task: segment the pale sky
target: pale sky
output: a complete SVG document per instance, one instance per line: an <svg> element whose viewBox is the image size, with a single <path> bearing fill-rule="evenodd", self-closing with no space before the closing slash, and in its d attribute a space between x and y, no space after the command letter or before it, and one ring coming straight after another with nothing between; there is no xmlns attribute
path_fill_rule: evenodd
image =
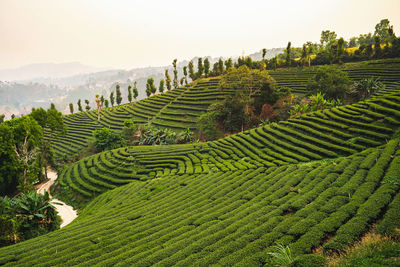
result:
<svg viewBox="0 0 400 267"><path fill-rule="evenodd" d="M388 18L393 26L396 34L400 36L400 0L394 0L290 0L278 1L262 0L258 1L248 0L196 0L144 1L124 0L0 0L0 69L13 68L32 63L61 63L75 61L98 67L126 68L169 65L175 57L178 61L199 56L225 57L253 53L264 48L286 47L287 42L291 41L293 46L300 46L307 41L319 42L321 30L332 30L345 39L364 33L373 32L376 24L383 18Z"/></svg>

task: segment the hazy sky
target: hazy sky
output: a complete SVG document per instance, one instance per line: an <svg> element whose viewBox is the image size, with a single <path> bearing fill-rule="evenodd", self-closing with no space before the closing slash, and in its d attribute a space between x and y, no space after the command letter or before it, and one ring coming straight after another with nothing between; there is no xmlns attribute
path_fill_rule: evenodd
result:
<svg viewBox="0 0 400 267"><path fill-rule="evenodd" d="M196 56L228 56L241 55L243 49L247 55L263 48L285 47L289 40L297 47L308 41L319 41L321 31L327 29L335 31L339 37L349 38L364 33L373 32L375 24L383 18L388 18L394 27L395 34L400 35L400 0L372 0L348 1L342 0L273 1L265 0L258 1L246 0L237 1L203 0L164 1L82 0L0 0L0 69L17 67L25 64L50 62L57 63L76 61L93 66L130 68L145 66L157 66L170 64L175 57L179 60L190 59Z"/></svg>

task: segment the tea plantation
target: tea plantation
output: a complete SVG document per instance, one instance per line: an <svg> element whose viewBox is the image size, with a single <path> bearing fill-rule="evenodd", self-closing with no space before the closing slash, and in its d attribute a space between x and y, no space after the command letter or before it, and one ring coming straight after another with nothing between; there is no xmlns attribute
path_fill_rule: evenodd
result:
<svg viewBox="0 0 400 267"><path fill-rule="evenodd" d="M233 92L228 90L223 92L217 89L219 78L200 79L187 87L182 87L129 104L101 109L101 121L97 121L97 109L65 116L65 123L68 128L67 135L58 137L53 142L57 158L68 157L87 147L87 142L92 136L93 130L105 127L121 131L125 120L130 119L136 124L150 123L155 126L170 128L176 131L184 130L188 128L193 130L200 115L204 113L211 104L221 100ZM344 64L337 67L346 71L351 79L358 80L367 77L375 77L385 84L385 88L377 95L397 92L400 87L400 59L379 60ZM303 68L280 69L275 71L269 71L270 75L276 80L279 87L286 86L292 88L293 92L299 94L304 94L307 81L315 74L316 67L305 67Z"/></svg>
<svg viewBox="0 0 400 267"><path fill-rule="evenodd" d="M62 193L59 197L68 196L68 200L87 203L77 218L63 229L7 247L0 248L0 265L9 266L173 266L271 266L273 259L269 253L273 251L276 244L288 245L295 256L320 251L326 255L344 252L350 244L372 229L378 233L395 235L400 226L400 59L345 64L341 67L355 80L365 77L379 77L386 87L368 100L357 103L305 114L296 118L259 127L212 142L164 146L132 146L99 153L60 168L57 183ZM65 121L69 128L68 135L54 140L60 156L74 153L84 146L92 131L105 126L114 129L121 129L126 119L176 129L194 128L197 119L208 106L231 92L217 91L218 78L201 80L189 87L180 88L133 103L102 110L102 120L98 122L95 110L66 116ZM303 93L305 81L312 75L314 68L270 71L280 86L291 86L299 93Z"/></svg>
<svg viewBox="0 0 400 267"><path fill-rule="evenodd" d="M258 266L269 264L271 247L277 242L289 245L295 254L310 253L313 248L322 246L325 253L340 251L368 230L370 224L383 217L377 228L383 232L393 231L400 223L398 216L399 202L400 150L399 139L392 139L383 145L344 157L298 164L290 163L280 166L257 166L240 170L212 171L196 174L169 175L144 182L135 181L107 192L93 200L73 223L61 230L8 247L0 249L0 264L7 266L40 266L75 265L90 266L94 265L109 266L162 266L179 265L208 266L214 264L224 266Z"/></svg>

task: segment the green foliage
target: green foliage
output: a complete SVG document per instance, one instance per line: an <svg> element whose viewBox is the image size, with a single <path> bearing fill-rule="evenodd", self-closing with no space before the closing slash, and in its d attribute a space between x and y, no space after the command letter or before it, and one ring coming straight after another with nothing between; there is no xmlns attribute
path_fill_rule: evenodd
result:
<svg viewBox="0 0 400 267"><path fill-rule="evenodd" d="M196 79L194 69L193 61L190 61L188 65L189 72L189 76L192 80L193 81Z"/></svg>
<svg viewBox="0 0 400 267"><path fill-rule="evenodd" d="M288 42L286 50L285 49L286 55L286 64L289 68L291 65L291 42Z"/></svg>
<svg viewBox="0 0 400 267"><path fill-rule="evenodd" d="M177 87L178 89L178 79L177 64L177 59L174 59L172 64L173 64L174 79L173 82L175 90Z"/></svg>
<svg viewBox="0 0 400 267"><path fill-rule="evenodd" d="M116 87L116 101L117 105L120 105L122 101L122 96L119 84L117 84Z"/></svg>
<svg viewBox="0 0 400 267"><path fill-rule="evenodd" d="M109 103L108 99L105 99L104 104L107 109L109 107Z"/></svg>
<svg viewBox="0 0 400 267"><path fill-rule="evenodd" d="M364 100L369 96L383 89L384 87L383 83L379 81L379 78L371 77L369 78L364 78L358 81L354 82L354 84L350 89L348 93L356 101Z"/></svg>
<svg viewBox="0 0 400 267"><path fill-rule="evenodd" d="M146 89L146 93L148 97L152 94L155 94L157 89L155 85L154 84L154 79L152 78L148 78L147 80Z"/></svg>
<svg viewBox="0 0 400 267"><path fill-rule="evenodd" d="M110 94L110 100L111 106L115 106L114 105L115 98L113 90Z"/></svg>
<svg viewBox="0 0 400 267"><path fill-rule="evenodd" d="M18 184L18 180L17 178L20 174L20 168L18 159L14 150L14 138L13 129L6 123L2 123L4 124L0 124L0 195L11 194L16 190Z"/></svg>
<svg viewBox="0 0 400 267"><path fill-rule="evenodd" d="M91 108L89 104L90 104L89 100L86 99L85 101L86 107L85 106L86 111L89 111Z"/></svg>
<svg viewBox="0 0 400 267"><path fill-rule="evenodd" d="M292 254L292 252L289 246L285 246L281 244L278 244L272 249L276 252L269 252L268 254L273 257L273 262L274 266L284 266L289 267L294 262L294 258Z"/></svg>
<svg viewBox="0 0 400 267"><path fill-rule="evenodd" d="M125 145L125 140L121 135L121 134L108 128L104 128L102 129L96 130L93 132L93 136L95 139L94 143L95 147L101 151L108 150L110 150L121 147Z"/></svg>
<svg viewBox="0 0 400 267"><path fill-rule="evenodd" d="M197 123L197 128L200 136L207 140L215 140L218 138L222 137L222 133L221 131L217 129L217 123L216 123L218 111L214 111L212 112L208 112L200 116Z"/></svg>
<svg viewBox="0 0 400 267"><path fill-rule="evenodd" d="M74 112L74 108L73 103L69 103L69 105L70 113L73 114Z"/></svg>
<svg viewBox="0 0 400 267"><path fill-rule="evenodd" d="M135 81L135 85L133 89L133 98L136 100L138 96L138 89L136 87L136 83Z"/></svg>
<svg viewBox="0 0 400 267"><path fill-rule="evenodd" d="M168 73L168 69L166 69L165 72L165 77L166 85L168 92L171 88L171 81L170 77ZM151 92L151 90L147 90L147 84L146 87L146 94L148 91Z"/></svg>
<svg viewBox="0 0 400 267"><path fill-rule="evenodd" d="M317 69L315 76L309 81L307 85L307 91L311 94L317 94L318 92L322 93L329 99L338 99L342 100L346 97L346 93L349 89L351 83L347 73L344 72L332 66L322 66Z"/></svg>
<svg viewBox="0 0 400 267"><path fill-rule="evenodd" d="M128 100L130 104L132 101L132 88L130 84L128 87Z"/></svg>
<svg viewBox="0 0 400 267"><path fill-rule="evenodd" d="M7 197L0 197L0 219L1 223L0 232L0 246L10 245L10 244L36 237L59 228L61 220L58 216L51 199L47 191L43 195L33 192L23 193L17 197L11 199Z"/></svg>
<svg viewBox="0 0 400 267"><path fill-rule="evenodd" d="M164 79L161 79L159 85L159 92L162 93L164 92L164 83L165 83Z"/></svg>
<svg viewBox="0 0 400 267"><path fill-rule="evenodd" d="M81 103L81 102L80 98L77 103L78 107L78 109L81 113L83 111Z"/></svg>
<svg viewBox="0 0 400 267"><path fill-rule="evenodd" d="M196 73L196 77L199 78L203 75L204 70L203 61L201 57L199 58L198 59L198 72Z"/></svg>
<svg viewBox="0 0 400 267"><path fill-rule="evenodd" d="M208 76L210 69L210 62L208 58L206 57L204 60L204 71L205 77L209 77Z"/></svg>

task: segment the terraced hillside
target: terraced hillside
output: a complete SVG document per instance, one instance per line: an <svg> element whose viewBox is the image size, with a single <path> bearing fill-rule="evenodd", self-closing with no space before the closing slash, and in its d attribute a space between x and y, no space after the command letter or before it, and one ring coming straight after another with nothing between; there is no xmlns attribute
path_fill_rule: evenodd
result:
<svg viewBox="0 0 400 267"><path fill-rule="evenodd" d="M234 171L273 167L351 155L371 147L375 147L386 143L394 134L398 134L400 126L400 93L375 98L359 103L308 114L289 120L254 129L212 142L185 145L163 146L128 147L97 154L86 158L80 161L66 166L59 175L59 185L69 188L79 197L89 199L103 192L134 180L140 181L172 175L195 174L206 174L216 172Z"/></svg>
<svg viewBox="0 0 400 267"><path fill-rule="evenodd" d="M136 124L142 124L151 123L152 125L170 128L178 131L189 128L193 130L198 117L207 110L208 106L217 101L225 98L229 91L221 92L217 89L218 79L205 79L194 83L192 87L183 87L175 89L129 104L107 108L103 108L101 112L101 120L97 121L97 110L92 110L88 112L82 112L65 116L65 123L68 128L67 135L57 137L53 143L57 158L68 157L88 146L87 142L92 136L92 132L96 129L104 127L108 127L112 129L121 130L125 120L130 119Z"/></svg>
<svg viewBox="0 0 400 267"><path fill-rule="evenodd" d="M363 78L376 77L387 86L380 94L395 92L400 88L400 59L396 58L397 59L389 59L369 61L353 63L348 63L341 65L335 65L340 69L348 73L349 77L350 78L355 81ZM313 77L318 66L314 66L312 67L281 69L273 71L269 71L269 73L277 82L277 86L286 86L292 88L293 92L301 94L305 93L307 82L309 79Z"/></svg>
<svg viewBox="0 0 400 267"><path fill-rule="evenodd" d="M343 250L351 242L368 230L370 225L380 219L377 231L390 232L400 225L398 213L400 200L400 146L398 137L377 148L370 148L346 157L297 164L293 163L268 167L262 164L246 169L194 173L173 174L144 182L135 181L107 192L93 200L74 222L62 229L18 244L0 249L0 264L6 266L68 266L72 265L91 266L95 265L108 266L211 266L270 266L271 257L268 253L276 242L289 245L296 255L311 252L314 248L322 246L325 253Z"/></svg>

